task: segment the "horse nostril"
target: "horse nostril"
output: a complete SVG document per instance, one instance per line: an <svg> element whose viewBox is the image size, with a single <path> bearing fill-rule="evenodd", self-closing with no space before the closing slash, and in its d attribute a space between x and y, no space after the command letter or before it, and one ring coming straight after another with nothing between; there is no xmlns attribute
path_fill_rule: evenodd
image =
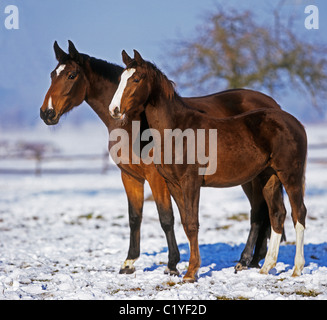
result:
<svg viewBox="0 0 327 320"><path fill-rule="evenodd" d="M54 110L52 109L50 109L46 111L46 118L49 119L53 119L55 116L56 115Z"/></svg>
<svg viewBox="0 0 327 320"><path fill-rule="evenodd" d="M48 109L44 111L41 108L40 110L40 115L41 119L45 121L48 120L52 120L56 115L55 110L51 109Z"/></svg>
<svg viewBox="0 0 327 320"><path fill-rule="evenodd" d="M119 108L117 106L114 110L114 115L117 116L120 112Z"/></svg>

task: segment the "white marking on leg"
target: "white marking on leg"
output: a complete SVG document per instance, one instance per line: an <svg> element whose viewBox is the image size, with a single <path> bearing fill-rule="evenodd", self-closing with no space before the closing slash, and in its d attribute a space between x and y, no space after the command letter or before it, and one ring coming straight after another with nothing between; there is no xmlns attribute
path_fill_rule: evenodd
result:
<svg viewBox="0 0 327 320"><path fill-rule="evenodd" d="M296 249L295 262L294 260L295 267L292 275L293 277L298 276L300 276L303 269L305 263L304 254L304 227L301 223L297 222L295 227L296 235Z"/></svg>
<svg viewBox="0 0 327 320"><path fill-rule="evenodd" d="M52 99L50 95L48 102L47 110L53 110L54 109L52 103Z"/></svg>
<svg viewBox="0 0 327 320"><path fill-rule="evenodd" d="M122 266L122 269L129 268L127 269L132 269L134 268L134 264L136 260L137 259L129 259L125 260L125 261Z"/></svg>
<svg viewBox="0 0 327 320"><path fill-rule="evenodd" d="M279 247L281 239L282 234L279 234L275 232L272 227L271 232L270 240L269 244L268 251L266 255L264 264L261 269L260 272L262 274L268 274L269 271L276 265L279 249Z"/></svg>
<svg viewBox="0 0 327 320"><path fill-rule="evenodd" d="M127 69L123 72L121 76L121 80L117 89L109 106L109 109L110 113L114 113L114 109L119 108L120 111L121 100L125 89L127 84L128 79L133 75L136 70L135 68L130 68L132 69Z"/></svg>
<svg viewBox="0 0 327 320"><path fill-rule="evenodd" d="M56 69L56 73L58 77L59 76L61 72L65 69L66 65L64 64L63 64L57 67L59 68Z"/></svg>

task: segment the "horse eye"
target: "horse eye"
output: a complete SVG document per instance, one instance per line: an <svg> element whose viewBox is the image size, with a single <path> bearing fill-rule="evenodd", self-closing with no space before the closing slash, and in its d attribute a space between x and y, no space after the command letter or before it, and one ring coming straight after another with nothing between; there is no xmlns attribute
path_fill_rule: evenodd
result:
<svg viewBox="0 0 327 320"><path fill-rule="evenodd" d="M134 78L133 81L134 82L138 83L140 80L139 78Z"/></svg>
<svg viewBox="0 0 327 320"><path fill-rule="evenodd" d="M68 77L68 79L73 79L77 76L76 72L71 73Z"/></svg>

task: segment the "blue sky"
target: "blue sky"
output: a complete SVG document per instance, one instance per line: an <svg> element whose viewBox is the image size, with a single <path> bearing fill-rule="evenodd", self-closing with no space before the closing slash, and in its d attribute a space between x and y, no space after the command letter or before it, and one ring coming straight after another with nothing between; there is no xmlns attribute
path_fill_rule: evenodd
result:
<svg viewBox="0 0 327 320"><path fill-rule="evenodd" d="M121 64L121 52L123 48L131 54L134 48L140 51L145 58L154 62L165 71L163 67L168 60L164 58L168 48L172 48L172 41L189 39L193 37L197 27L205 22L205 14L214 10L216 6L224 6L227 1L219 0L137 0L95 0L1 0L0 5L0 126L6 123L12 125L37 125L41 121L38 116L40 107L50 83L50 73L56 64L53 49L53 43L55 39L63 49L67 50L67 40L71 39L80 51L111 62ZM301 36L326 43L327 37L327 0L286 0L281 10L282 14L286 18L294 14L299 17L296 27ZM273 10L280 1L262 0L230 0L227 7L250 10L254 12L260 22L270 23ZM300 118L320 119L315 111L306 112L306 102L299 103L295 97L291 95L286 97L275 97L283 107ZM304 27L304 7L309 4L315 4L319 7L320 29L308 31ZM16 5L19 10L19 30L7 30L4 25L6 15L3 11L7 5ZM86 119L96 120L91 109L84 106L69 115L65 121L76 122ZM225 88L217 88L218 91Z"/></svg>

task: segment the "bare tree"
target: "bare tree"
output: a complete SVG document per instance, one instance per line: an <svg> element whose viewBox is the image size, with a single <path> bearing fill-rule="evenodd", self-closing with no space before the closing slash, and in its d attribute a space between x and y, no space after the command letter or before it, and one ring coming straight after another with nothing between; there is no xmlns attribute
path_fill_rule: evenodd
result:
<svg viewBox="0 0 327 320"><path fill-rule="evenodd" d="M218 7L217 12L209 14L202 25L198 28L194 40L177 42L171 55L177 63L170 67L170 72L182 88L192 88L206 92L221 90L229 88L238 88L245 87L259 90L266 89L272 94L287 89L295 90L305 94L311 98L314 106L321 111L318 101L325 100L327 96L327 50L325 46L311 43L300 37L293 31L292 23L294 17L290 18L286 25L282 25L278 9L272 12L272 17L274 22L270 25L259 25L250 11L240 12L236 10L225 11Z"/></svg>

